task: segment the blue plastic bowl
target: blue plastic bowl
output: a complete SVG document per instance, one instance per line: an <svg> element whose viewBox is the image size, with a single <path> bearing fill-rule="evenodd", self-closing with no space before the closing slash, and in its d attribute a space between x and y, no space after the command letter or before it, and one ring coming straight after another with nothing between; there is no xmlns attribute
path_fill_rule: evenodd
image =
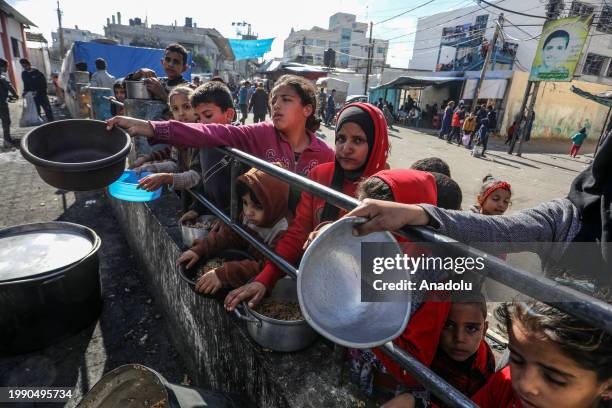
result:
<svg viewBox="0 0 612 408"><path fill-rule="evenodd" d="M154 200L161 196L162 187L152 192L137 188L139 180L151 174L150 172L141 172L139 176L134 170L125 170L118 180L113 183L108 187L110 195L120 200L134 202L146 202Z"/></svg>

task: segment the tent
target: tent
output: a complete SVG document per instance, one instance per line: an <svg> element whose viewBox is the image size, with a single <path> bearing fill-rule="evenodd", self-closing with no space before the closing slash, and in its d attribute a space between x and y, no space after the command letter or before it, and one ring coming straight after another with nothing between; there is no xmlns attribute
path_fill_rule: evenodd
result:
<svg viewBox="0 0 612 408"><path fill-rule="evenodd" d="M161 77L165 76L161 62L164 55L164 49L157 49L119 45L105 44L93 42L82 42L78 41L73 44L71 49L73 53L73 64L79 62L86 62L90 72L95 72L95 59L102 58L107 62L107 71L112 75L118 78L124 77L130 73L144 67L152 69ZM188 80L190 80L191 70L191 53L189 53L187 62L189 69L182 75Z"/></svg>
<svg viewBox="0 0 612 408"><path fill-rule="evenodd" d="M390 82L381 85L370 89L375 90L393 88L415 87L419 87L423 88L432 85L439 85L444 84L451 81L462 81L465 79L461 77L429 76L401 76Z"/></svg>

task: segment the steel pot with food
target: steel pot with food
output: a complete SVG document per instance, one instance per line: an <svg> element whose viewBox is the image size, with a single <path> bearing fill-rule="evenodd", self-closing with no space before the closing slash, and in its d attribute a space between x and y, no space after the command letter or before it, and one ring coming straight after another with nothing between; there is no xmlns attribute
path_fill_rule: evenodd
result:
<svg viewBox="0 0 612 408"><path fill-rule="evenodd" d="M193 221L187 221L179 224L181 231L184 246L191 247L195 239L201 239L207 236L212 226L212 224L217 218L212 215L204 215L199 217Z"/></svg>
<svg viewBox="0 0 612 408"><path fill-rule="evenodd" d="M318 336L302 316L297 298L296 283L293 279L286 277L279 280L269 297L265 298L258 306L252 309L244 303L240 307L243 311L235 310L236 315L241 319L245 320L248 332L255 342L261 346L275 351L286 352L291 352L303 349L313 343Z"/></svg>

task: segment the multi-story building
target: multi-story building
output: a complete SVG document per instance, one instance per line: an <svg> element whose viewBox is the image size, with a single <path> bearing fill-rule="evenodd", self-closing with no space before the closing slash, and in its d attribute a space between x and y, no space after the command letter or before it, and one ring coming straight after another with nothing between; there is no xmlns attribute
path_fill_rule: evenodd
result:
<svg viewBox="0 0 612 408"><path fill-rule="evenodd" d="M357 69L366 67L368 58L369 38L367 37L368 23L356 22L356 15L345 13L336 13L329 18L329 28L314 27L309 30L292 30L288 37L284 42L283 60L287 62L292 61L318 65L324 65L324 52L331 47L335 52L335 65L344 68L353 68ZM380 67L384 65L387 56L388 44L387 40L374 39L373 67Z"/></svg>
<svg viewBox="0 0 612 408"><path fill-rule="evenodd" d="M104 38L104 35L91 32L87 30L81 30L75 24L75 28L62 28L63 37L65 50L68 50L72 44L76 41L81 41L86 42L91 41L97 39ZM58 51L59 47L59 30L52 33L52 48Z"/></svg>
<svg viewBox="0 0 612 408"><path fill-rule="evenodd" d="M107 24L104 28L105 36L117 40L120 44L158 48L163 48L172 43L179 43L184 46L195 55L207 56L211 63L211 70L223 70L225 57L219 50L212 38L224 38L215 28L201 28L189 17L185 18L185 26L173 25L161 25L155 24L149 25L147 21L143 21L139 18L129 19L128 25L122 24L121 19L121 14L117 12L117 20L113 14L112 19L107 18Z"/></svg>
<svg viewBox="0 0 612 408"><path fill-rule="evenodd" d="M0 0L0 24L1 28L0 39L0 56L8 61L8 78L17 91L21 93L23 86L21 79L22 68L18 61L22 58L29 58L28 48L27 47L25 30L36 26L33 22L23 15L4 0Z"/></svg>

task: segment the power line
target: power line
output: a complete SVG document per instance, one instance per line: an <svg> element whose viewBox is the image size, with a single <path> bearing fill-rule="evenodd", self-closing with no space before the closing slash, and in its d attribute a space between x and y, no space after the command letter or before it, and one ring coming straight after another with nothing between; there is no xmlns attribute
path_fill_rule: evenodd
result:
<svg viewBox="0 0 612 408"><path fill-rule="evenodd" d="M537 18L544 19L548 20L548 17L544 16L531 15L531 14L524 13L517 11L513 11L509 9L504 8L488 2L489 1L483 0L478 0L486 4L491 7L507 12L532 18Z"/></svg>
<svg viewBox="0 0 612 408"><path fill-rule="evenodd" d="M399 17L413 11L428 5L437 0L428 0L428 1L424 3L413 8L391 17L373 24L376 25L381 24L391 20Z"/></svg>

